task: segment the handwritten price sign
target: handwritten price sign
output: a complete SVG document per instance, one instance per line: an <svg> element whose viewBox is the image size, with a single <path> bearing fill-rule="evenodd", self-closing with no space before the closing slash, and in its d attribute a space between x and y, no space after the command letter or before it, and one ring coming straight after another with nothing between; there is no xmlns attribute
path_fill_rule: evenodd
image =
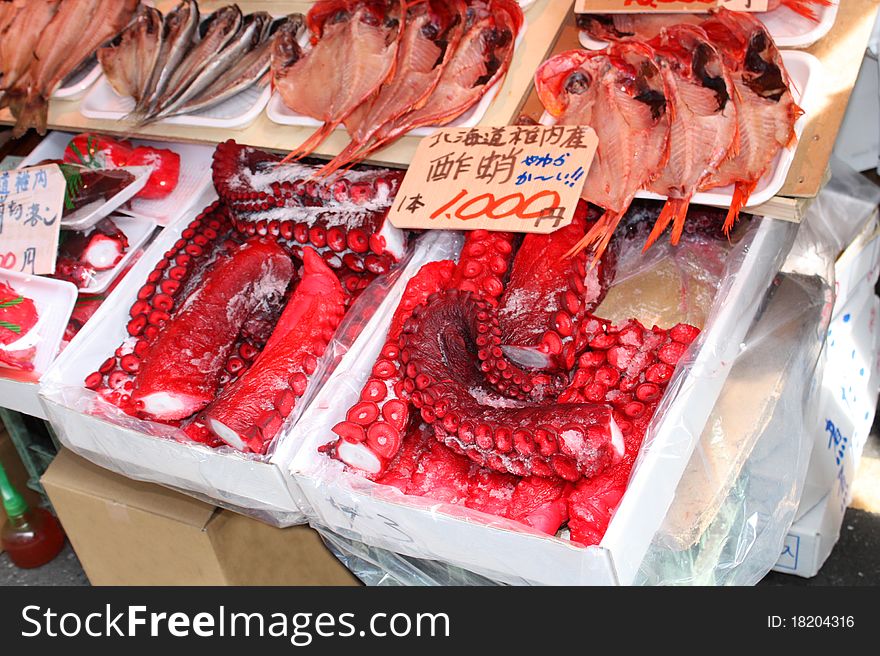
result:
<svg viewBox="0 0 880 656"><path fill-rule="evenodd" d="M60 230L60 224L66 184L64 176L57 165L46 165L10 171L0 171L0 267L30 274L54 274Z"/></svg>
<svg viewBox="0 0 880 656"><path fill-rule="evenodd" d="M392 225L403 228L472 230L483 229L502 231L547 233L570 224L597 146L597 137L591 128L584 126L508 126L496 128L444 129L422 140L389 214Z"/></svg>
<svg viewBox="0 0 880 656"><path fill-rule="evenodd" d="M717 8L723 7L732 11L763 12L768 11L769 0L577 0L575 7L575 13L599 14L604 13L704 13Z"/></svg>

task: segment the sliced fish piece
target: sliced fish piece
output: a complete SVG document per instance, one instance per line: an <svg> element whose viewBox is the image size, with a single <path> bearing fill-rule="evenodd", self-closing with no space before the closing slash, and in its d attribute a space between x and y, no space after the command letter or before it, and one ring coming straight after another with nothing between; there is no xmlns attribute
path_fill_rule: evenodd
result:
<svg viewBox="0 0 880 656"><path fill-rule="evenodd" d="M43 135L46 130L48 99L63 79L79 66L82 61L92 56L101 45L116 36L130 21L138 4L138 0L65 0L40 34L34 54L34 61L29 69L30 84L26 98L10 105L17 119L13 134L17 137L33 126Z"/></svg>
<svg viewBox="0 0 880 656"><path fill-rule="evenodd" d="M344 120L359 106L369 99L392 74L405 19L402 1L382 2L363 0L326 0L315 4L308 14L308 24L314 35L312 48L288 66L273 69L274 84L285 104L297 113L323 121L323 125L289 156L300 157L309 154Z"/></svg>
<svg viewBox="0 0 880 656"><path fill-rule="evenodd" d="M737 111L731 96L735 93L730 74L718 50L711 44L705 31L696 26L680 25L666 29L651 44L655 49L664 81L671 114L668 162L660 175L648 188L653 192L667 196L667 201L647 241L646 248L660 236L669 224L673 225L671 242L677 244L683 230L690 199L699 187L717 172L722 163L737 147Z"/></svg>
<svg viewBox="0 0 880 656"><path fill-rule="evenodd" d="M119 95L133 97L137 105L142 99L161 50L163 33L162 14L154 8L141 5L133 22L108 45L98 49L97 57L110 84Z"/></svg>

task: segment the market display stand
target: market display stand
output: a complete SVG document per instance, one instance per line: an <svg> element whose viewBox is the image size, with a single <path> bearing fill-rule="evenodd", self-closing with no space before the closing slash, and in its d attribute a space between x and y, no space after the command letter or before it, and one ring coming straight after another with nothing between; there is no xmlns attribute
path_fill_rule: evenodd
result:
<svg viewBox="0 0 880 656"><path fill-rule="evenodd" d="M138 129L125 122L88 119L80 113L80 100L66 101L53 100L50 104L48 122L49 128L78 132L90 130L104 133L172 141L218 143L231 138L256 147L286 151L291 151L305 141L315 128L280 125L271 121L264 110L248 128L240 130L189 127L159 123ZM552 49L573 5L572 0L538 0L526 9L527 33L516 51L508 74L498 94L481 121L482 125L507 125L515 120L524 99L531 90L533 73ZM421 138L412 136L402 138L392 145L378 152L371 162L400 167L409 166ZM307 12L311 2L238 2L243 11L269 10L275 15L294 11ZM349 141L345 130L337 130L314 152L316 156L330 157L339 153ZM7 108L0 113L0 123L15 123ZM206 14L216 5L228 3L200 2L200 6ZM160 8L173 3L156 3Z"/></svg>
<svg viewBox="0 0 880 656"><path fill-rule="evenodd" d="M752 214L798 222L802 219L811 199L815 197L828 179L827 168L849 99L856 81L877 13L878 0L841 0L835 24L826 36L805 51L819 59L825 71L817 94L818 100L805 126L786 180L780 192L768 202L748 210ZM580 47L574 15L569 12L552 54ZM540 119L544 109L534 90L524 101L521 112L535 121Z"/></svg>

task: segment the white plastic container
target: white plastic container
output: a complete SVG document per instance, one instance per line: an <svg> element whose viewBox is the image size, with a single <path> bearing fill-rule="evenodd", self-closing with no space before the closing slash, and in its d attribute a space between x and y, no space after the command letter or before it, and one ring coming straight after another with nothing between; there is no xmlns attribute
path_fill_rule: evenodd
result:
<svg viewBox="0 0 880 656"><path fill-rule="evenodd" d="M730 254L731 261L741 262L738 272L727 281L719 293L709 322L688 370L700 373L692 378L679 369L667 389L663 416L654 422L627 490L600 545L584 548L497 517L421 497L407 496L389 486L378 485L345 470L343 465L316 450L334 438L331 429L355 402L383 344L391 316L413 271L409 268L298 423L297 430L306 437L290 466L291 491L310 512L310 520L346 537L409 556L446 562L503 582L565 585L580 584L629 584L634 580L640 563L673 498L675 489L726 379L741 342L781 261L796 228L783 222L764 220Z"/></svg>
<svg viewBox="0 0 880 656"><path fill-rule="evenodd" d="M96 58L95 58L88 70L82 75L73 80L68 84L58 87L52 94L51 99L56 100L66 100L70 101L77 100L83 97L88 90L101 75L101 68Z"/></svg>
<svg viewBox="0 0 880 656"><path fill-rule="evenodd" d="M156 121L156 125L168 125L233 129L242 129L248 127L262 112L271 97L271 90L268 84L262 86L256 83L225 101L211 107L191 113L174 116ZM85 118L120 121L134 109L134 100L130 97L119 96L113 89L104 75L80 104L80 111Z"/></svg>
<svg viewBox="0 0 880 656"><path fill-rule="evenodd" d="M784 5L772 11L756 14L766 26L778 47L783 48L808 48L826 35L832 28L836 19L839 0L833 0L831 6L814 5L810 8L817 14L818 21L813 21L793 11ZM600 50L606 47L609 43L589 37L585 31L580 31L579 39L582 46L591 50Z"/></svg>
<svg viewBox="0 0 880 656"><path fill-rule="evenodd" d="M812 112L820 110L817 106L818 95L823 83L824 70L820 61L811 54L798 51L782 51L782 58L791 77L791 90L795 101L805 112L794 125L795 135L800 139L805 125ZM755 207L768 201L776 195L784 185L794 158L797 145L781 150L750 196L746 208ZM695 193L690 202L695 205L708 205L718 207L729 207L733 197L734 185ZM636 198L664 200L665 196L642 190L636 193ZM543 125L552 125L555 121L546 111L540 120Z"/></svg>
<svg viewBox="0 0 880 656"><path fill-rule="evenodd" d="M128 249L118 263L110 269L96 272L87 286L78 290L83 294L100 294L106 291L113 282L126 268L137 253L146 243L153 233L155 226L153 222L120 215L113 215L109 217L128 240Z"/></svg>
<svg viewBox="0 0 880 656"><path fill-rule="evenodd" d="M57 354L67 323L77 298L77 289L73 283L0 269L0 281L8 284L24 296L34 301L38 314L38 322L31 331L37 338L33 372L26 375L11 369L0 367L0 407L43 418L46 418L38 399L38 380L41 374L46 371Z"/></svg>

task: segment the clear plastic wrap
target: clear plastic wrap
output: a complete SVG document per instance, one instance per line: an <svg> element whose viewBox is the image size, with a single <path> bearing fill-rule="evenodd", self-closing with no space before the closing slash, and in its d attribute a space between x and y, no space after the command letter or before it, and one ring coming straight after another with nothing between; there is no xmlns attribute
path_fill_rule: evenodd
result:
<svg viewBox="0 0 880 656"><path fill-rule="evenodd" d="M691 359L676 375L680 393L685 386L723 385L710 406L692 401L685 409L705 415L705 421L693 421L699 432L680 426L676 449L665 443L659 453L656 424L649 433L625 500L653 455L682 463L682 471L674 483L674 492L629 583L661 585L689 584L744 585L758 582L777 562L787 532L798 511L817 427L827 328L834 303L834 261L859 232L866 234L866 222L875 221L880 189L836 162L834 178L811 207L795 238L793 226L771 260L765 284L752 286L750 292L756 313L739 317L739 335L727 332L710 359L730 358L724 379ZM437 553L402 548L386 549L351 528L316 525L330 548L362 580L371 585L476 585L535 582L530 579L477 570L462 560L442 562ZM722 312L730 310L730 289L742 270L726 279L712 310L704 335L712 330ZM679 396L670 387L654 423L666 421ZM546 551L541 564L546 569L565 567L567 563ZM565 572L568 582L602 582L597 576L587 580L574 568ZM498 546L496 540L470 541L466 546L480 551ZM650 506L641 502L632 514L650 519ZM697 444L692 453L683 447L691 439Z"/></svg>
<svg viewBox="0 0 880 656"><path fill-rule="evenodd" d="M793 242L798 226L781 222L753 220L741 240L730 248L721 282L700 337L680 363L647 434L629 485L600 545L592 547L577 546L560 537L550 537L517 522L420 497L409 496L346 471L341 464L316 451L332 438L330 429L342 418L357 396L383 342L390 316L381 309L359 340L350 359L343 360L325 388L300 421L308 437L290 468L304 496L302 505L310 507L310 521L351 541L368 543L372 555L375 548L393 551L412 562L422 560L442 561L503 583L633 583L650 542L661 524L677 484L741 346L752 319L758 314L763 296ZM622 277L638 275L638 266ZM407 281L406 271L398 287ZM400 288L388 300L400 295Z"/></svg>
<svg viewBox="0 0 880 656"><path fill-rule="evenodd" d="M128 312L148 274L179 237L197 212L191 211L165 229L57 360L41 381L40 394L50 420L64 445L99 465L135 479L158 483L278 526L288 526L304 522L305 518L292 499L279 468L287 464L296 448L297 433L294 427L322 383L353 341L364 321L378 305L396 279L396 272L376 278L361 294L350 309L310 379L305 394L301 396L265 455L243 453L227 446L212 448L189 439L179 427L132 417L84 386L85 374L96 370L127 336Z"/></svg>

